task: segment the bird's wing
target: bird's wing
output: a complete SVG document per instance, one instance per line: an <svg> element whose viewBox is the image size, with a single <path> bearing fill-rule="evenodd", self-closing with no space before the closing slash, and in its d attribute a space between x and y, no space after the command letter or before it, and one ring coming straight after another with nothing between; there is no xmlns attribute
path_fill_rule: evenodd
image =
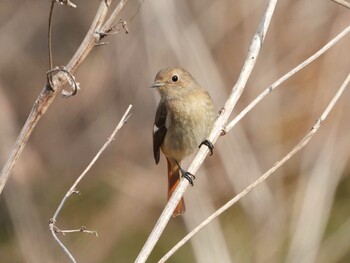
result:
<svg viewBox="0 0 350 263"><path fill-rule="evenodd" d="M166 126L167 110L165 103L160 102L157 109L155 119L153 133L153 151L156 164L158 164L160 159L160 148L164 140L167 130Z"/></svg>

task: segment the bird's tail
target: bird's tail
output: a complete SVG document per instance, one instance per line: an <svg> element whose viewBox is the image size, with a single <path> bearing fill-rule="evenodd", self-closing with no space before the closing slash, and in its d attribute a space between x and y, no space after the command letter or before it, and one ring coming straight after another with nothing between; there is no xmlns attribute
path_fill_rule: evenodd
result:
<svg viewBox="0 0 350 263"><path fill-rule="evenodd" d="M168 201L175 190L177 186L180 181L180 176L179 167L174 159L170 158L165 158L167 159L168 171ZM174 217L180 215L186 211L185 205L184 198L182 197L175 209L172 216Z"/></svg>

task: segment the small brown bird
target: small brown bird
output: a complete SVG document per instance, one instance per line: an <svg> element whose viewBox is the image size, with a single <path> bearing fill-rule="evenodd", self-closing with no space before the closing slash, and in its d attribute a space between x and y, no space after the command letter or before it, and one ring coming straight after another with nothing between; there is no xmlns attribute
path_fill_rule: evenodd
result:
<svg viewBox="0 0 350 263"><path fill-rule="evenodd" d="M211 130L216 117L215 109L210 96L207 91L196 82L190 73L181 68L175 67L171 67L160 70L156 75L154 84L150 87L157 88L161 96L155 118L153 134L153 151L156 164L159 164L161 149L167 160L168 170L168 201L180 181L180 172L193 185L194 176L182 169L180 165L183 158L193 153L199 147L203 144L207 145L210 149L212 154L213 146L206 138ZM173 216L179 215L185 212L185 205L183 197L174 211Z"/></svg>

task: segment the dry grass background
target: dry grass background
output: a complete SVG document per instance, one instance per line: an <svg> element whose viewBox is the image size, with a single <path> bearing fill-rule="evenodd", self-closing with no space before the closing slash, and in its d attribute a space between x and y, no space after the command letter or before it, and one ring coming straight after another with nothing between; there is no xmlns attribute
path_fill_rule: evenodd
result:
<svg viewBox="0 0 350 263"><path fill-rule="evenodd" d="M231 1L227 0L175 1L144 0L134 19L130 20L138 9L139 1L129 1L120 16L128 22L129 34L120 33L107 39L109 45L97 47L78 70L76 76L83 89L71 99L57 99L38 125L17 164L0 200L0 262L69 262L52 237L48 228L48 223L64 194L105 141L129 104L133 104L133 116L117 136L117 140L103 155L78 188L83 195L71 197L56 224L62 228L78 228L82 225L98 230L99 238L84 234L72 234L61 238L79 262L133 262L161 212L166 200L166 170L164 158L157 167L152 156L151 132L158 99L156 92L148 88L159 68L171 65L179 65L189 70L201 84L209 90L218 109L222 106L235 81L246 56L247 48L265 7L266 1ZM214 222L171 258L169 262L325 262L350 262L350 181L349 90L347 90L319 132L306 148L291 160L265 183ZM273 165L308 131L343 81L350 69L350 40L348 35L323 56L293 77L265 99L231 132L216 143L215 153L198 173L194 188L189 188L185 195L188 210L185 215L171 220L148 262L155 262L184 235L225 202ZM0 167L4 163L37 95L45 83L47 64L46 36L49 1L4 1L0 2ZM278 3L261 55L246 89L235 111L241 110L271 83L317 50L350 23L350 11L330 1L287 0ZM96 11L99 1L76 1L78 8L55 7L53 30L54 65L64 65L74 53L85 34Z"/></svg>

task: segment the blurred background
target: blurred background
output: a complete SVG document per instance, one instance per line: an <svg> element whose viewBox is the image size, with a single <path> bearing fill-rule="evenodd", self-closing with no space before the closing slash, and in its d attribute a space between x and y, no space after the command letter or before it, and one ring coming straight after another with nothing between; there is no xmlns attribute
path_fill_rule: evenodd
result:
<svg viewBox="0 0 350 263"><path fill-rule="evenodd" d="M48 223L64 195L110 135L129 104L133 105L133 115L117 136L116 140L103 154L78 187L82 194L71 196L58 219L57 226L63 229L76 229L82 225L99 232L99 237L81 233L59 236L79 262L133 262L141 249L166 203L167 182L165 158L156 167L152 152L152 128L159 97L156 91L148 88L160 68L173 65L183 66L210 92L218 110L222 107L236 80L245 59L250 41L257 28L267 1L194 0L145 0L141 2L129 0L120 17L128 22L129 35L122 31L103 40L110 44L94 48L77 72L76 77L81 86L78 95L68 99L57 98L36 128L17 163L0 199L0 261L13 263L70 262L49 232ZM320 130L305 148L255 190L213 222L176 253L168 262L265 262L312 263L350 262L350 145L349 88L347 89ZM193 228L281 159L311 128L344 80L350 69L350 37L346 36L323 56L294 76L267 97L228 134L217 141L214 155L207 159L197 174L195 186L188 189L185 195L187 211L183 216L171 219L148 262L155 262ZM50 0L1 0L0 8L0 168L4 164L37 96L45 84L47 67L47 23ZM259 59L234 114L240 111L273 82L315 52L350 24L350 11L331 1L305 0L279 1ZM99 1L76 1L77 9L56 5L53 21L53 49L54 65L65 65L76 51L87 31L99 5Z"/></svg>

